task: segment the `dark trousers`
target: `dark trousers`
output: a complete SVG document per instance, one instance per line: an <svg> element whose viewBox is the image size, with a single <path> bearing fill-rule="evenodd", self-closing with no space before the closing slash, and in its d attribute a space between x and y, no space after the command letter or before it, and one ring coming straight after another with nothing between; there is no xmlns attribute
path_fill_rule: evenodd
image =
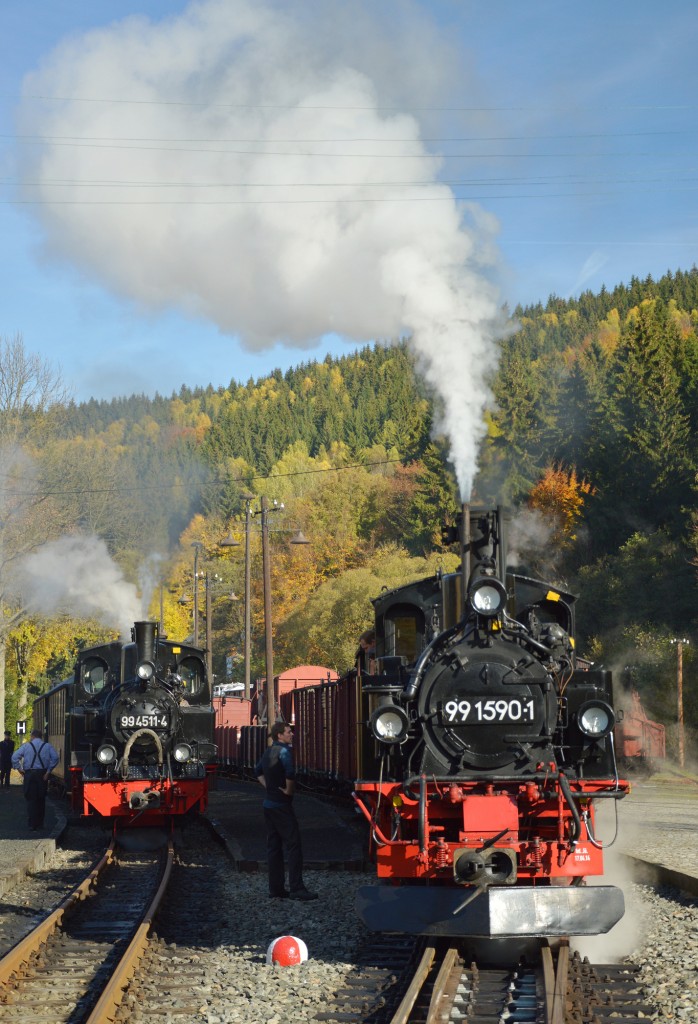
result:
<svg viewBox="0 0 698 1024"><path fill-rule="evenodd" d="M289 889L293 892L304 888L302 873L303 865L300 830L292 805L278 808L263 808L267 831L267 841L269 888L271 894L276 895L281 894L285 888L284 849L287 855L288 862Z"/></svg>
<svg viewBox="0 0 698 1024"><path fill-rule="evenodd" d="M42 828L44 823L45 807L47 788L47 783L44 779L45 770L39 769L26 771L23 778L24 796L27 803L28 821L29 828Z"/></svg>
<svg viewBox="0 0 698 1024"><path fill-rule="evenodd" d="M6 764L0 764L0 786L5 786L9 787L10 785L11 762Z"/></svg>

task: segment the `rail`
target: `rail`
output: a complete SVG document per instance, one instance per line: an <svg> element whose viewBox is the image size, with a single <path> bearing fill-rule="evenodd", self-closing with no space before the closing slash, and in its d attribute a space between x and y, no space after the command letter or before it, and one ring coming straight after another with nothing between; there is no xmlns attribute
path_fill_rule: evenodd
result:
<svg viewBox="0 0 698 1024"><path fill-rule="evenodd" d="M115 1012L121 1002L127 987L148 945L148 936L155 915L167 890L174 860L174 848L171 839L168 844L168 853L162 879L159 887L124 955L92 1012L87 1019L86 1024L101 1024L106 1021L113 1021Z"/></svg>
<svg viewBox="0 0 698 1024"><path fill-rule="evenodd" d="M52 1014L52 1020L99 1024L114 1021L129 984L147 947L154 916L167 890L174 861L174 846L170 839L167 850L155 859L151 855L117 854L116 843L112 842L105 855L68 897L43 921L0 960L0 982L2 986L2 1001L14 1021L34 1022L39 1012ZM106 867L114 869L106 879Z"/></svg>
<svg viewBox="0 0 698 1024"><path fill-rule="evenodd" d="M7 986L12 976L20 971L23 966L60 926L64 919L77 905L91 894L101 873L115 858L116 844L113 839L105 854L85 878L52 912L0 959L0 985Z"/></svg>

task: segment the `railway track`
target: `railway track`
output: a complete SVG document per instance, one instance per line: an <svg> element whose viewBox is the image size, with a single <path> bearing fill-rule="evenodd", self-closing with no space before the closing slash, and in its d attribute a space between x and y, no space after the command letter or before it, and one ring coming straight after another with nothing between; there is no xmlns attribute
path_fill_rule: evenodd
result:
<svg viewBox="0 0 698 1024"><path fill-rule="evenodd" d="M14 886L7 887L0 900L0 958L45 918L57 904L67 897L105 853L109 840L102 832L93 828L71 827L69 837L64 835L64 842L58 845L49 862L25 875L20 874Z"/></svg>
<svg viewBox="0 0 698 1024"><path fill-rule="evenodd" d="M320 1022L380 1024L449 1021L476 1024L528 1021L544 1024L597 1024L651 1018L655 1010L643 1001L636 968L629 964L593 965L557 945L540 949L540 960L531 953L528 961L495 966L473 957L473 948L450 947L447 940L431 941L398 935L375 938L364 946L354 966L320 1003L313 1016ZM228 863L217 864L218 852L205 829L191 826L180 845L167 896L158 914L157 936L151 932L133 979L119 974L110 1011L101 1019L146 1024L167 1018L187 1024L220 1013L236 997L254 1013L266 970L255 955L225 956L226 971L221 972L220 950L258 941L260 923L242 931L229 920L220 898L231 870ZM69 957L68 979L49 970L42 953L24 957L6 979L4 972L8 961L0 961L1 1021L98 1021L94 1013L99 997L85 975L100 972ZM73 901L85 913L108 877L96 868ZM125 924L127 897L119 887L112 898L111 925ZM86 937L103 946L95 927L108 912L104 909L90 919L95 930ZM15 983L33 980L34 988L19 989ZM126 859L114 870L124 874L130 868ZM56 911L70 917L67 899ZM101 969L103 975L115 971L114 961ZM82 989L69 987L82 975ZM103 859L110 864L114 857L113 850ZM41 925L50 932L48 920Z"/></svg>
<svg viewBox="0 0 698 1024"><path fill-rule="evenodd" d="M151 922L167 888L174 857L173 845L157 853L139 854L117 850L113 842L103 858L68 897L0 960L0 1017L5 1022L92 1024L112 1019L115 1010L146 946Z"/></svg>
<svg viewBox="0 0 698 1024"><path fill-rule="evenodd" d="M650 1017L654 1009L645 1001L636 978L637 968L626 964L593 965L570 950L568 941L563 939L552 945L542 941L538 958L496 965L470 960L461 945L449 945L447 941L400 943L394 937L374 942L364 957L372 965L361 970L337 996L333 1007L316 1015L318 1020L340 1024L360 1021L366 1024L494 1024L524 1022L535 1024L599 1024L607 1019L633 1021Z"/></svg>

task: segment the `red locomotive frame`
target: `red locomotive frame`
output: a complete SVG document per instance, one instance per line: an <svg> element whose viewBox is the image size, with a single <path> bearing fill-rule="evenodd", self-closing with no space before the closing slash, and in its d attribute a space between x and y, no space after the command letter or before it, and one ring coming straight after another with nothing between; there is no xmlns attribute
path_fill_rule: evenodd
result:
<svg viewBox="0 0 698 1024"><path fill-rule="evenodd" d="M70 767L70 783L71 805L73 812L82 816L97 815L107 818L123 819L123 823L136 824L143 826L160 825L175 818L197 812L202 813L207 809L209 787L216 770L215 766L207 765L205 777L194 779L178 779L173 781L167 778L150 781L140 779L120 780L85 780L81 767ZM158 807L150 810L146 802L150 793L158 794ZM138 805L142 799L144 805L139 809Z"/></svg>

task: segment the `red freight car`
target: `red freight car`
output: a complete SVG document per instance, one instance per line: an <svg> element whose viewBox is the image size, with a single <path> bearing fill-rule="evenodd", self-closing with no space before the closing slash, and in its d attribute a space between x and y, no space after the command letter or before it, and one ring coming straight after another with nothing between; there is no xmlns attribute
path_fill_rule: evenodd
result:
<svg viewBox="0 0 698 1024"><path fill-rule="evenodd" d="M296 690L331 682L336 681L338 677L337 673L323 666L311 665L302 665L287 670L276 677L276 690L283 713L284 708L281 699L284 695Z"/></svg>
<svg viewBox="0 0 698 1024"><path fill-rule="evenodd" d="M266 746L267 733L266 728L258 725L258 701L256 693L252 698L232 697L213 698L215 714L215 741L218 747L220 767L241 769L253 767ZM281 715L285 720L294 723L296 719L294 696L309 687L316 687L337 681L338 675L324 666L303 665L289 669L275 677L276 691L278 695Z"/></svg>
<svg viewBox="0 0 698 1024"><path fill-rule="evenodd" d="M252 700L244 697L218 697L213 699L213 706L215 714L215 739L218 749L218 762L220 767L228 767L235 766L239 763L240 755L240 737L242 728L250 725L252 718Z"/></svg>
<svg viewBox="0 0 698 1024"><path fill-rule="evenodd" d="M630 695L630 708L625 707L622 719L617 725L615 732L619 758L626 768L649 769L653 763L666 757L666 739L664 726L648 718L637 690L633 689Z"/></svg>
<svg viewBox="0 0 698 1024"><path fill-rule="evenodd" d="M356 686L340 685L335 675L334 680L310 687L296 689L285 694L281 701L282 717L294 724L294 761L298 772L311 777L320 776L326 780L352 783L358 774L359 757L358 744L358 726L361 721L360 706L360 693Z"/></svg>

